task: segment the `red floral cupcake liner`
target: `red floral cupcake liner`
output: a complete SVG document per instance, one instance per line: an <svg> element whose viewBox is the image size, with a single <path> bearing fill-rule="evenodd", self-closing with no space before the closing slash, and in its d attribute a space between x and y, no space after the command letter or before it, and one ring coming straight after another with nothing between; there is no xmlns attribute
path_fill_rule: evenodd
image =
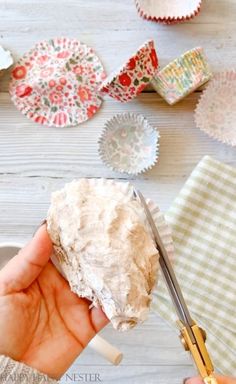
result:
<svg viewBox="0 0 236 384"><path fill-rule="evenodd" d="M136 7L138 11L139 15L145 19L154 21L166 24L174 24L184 22L189 20L198 15L200 11L202 0L187 0L180 2L176 0L167 1L159 0L135 0Z"/></svg>
<svg viewBox="0 0 236 384"><path fill-rule="evenodd" d="M20 59L12 71L9 91L13 102L19 110L29 118L38 123L56 127L73 126L83 122L92 117L97 111L101 105L102 99L98 92L98 88L102 81L106 76L103 66L100 60L91 48L75 39L61 38L56 38L51 40L38 43Z"/></svg>
<svg viewBox="0 0 236 384"><path fill-rule="evenodd" d="M112 97L122 102L126 102L132 99L138 95L146 86L151 80L155 74L157 70L158 66L158 60L153 40L150 40L141 46L134 55L131 56L124 65L114 72L104 80L99 88L102 94L107 94Z"/></svg>

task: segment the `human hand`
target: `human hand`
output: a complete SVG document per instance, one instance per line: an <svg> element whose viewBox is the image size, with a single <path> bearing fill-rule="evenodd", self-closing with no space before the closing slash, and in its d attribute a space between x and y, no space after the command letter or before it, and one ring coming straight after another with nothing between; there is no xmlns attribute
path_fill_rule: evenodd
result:
<svg viewBox="0 0 236 384"><path fill-rule="evenodd" d="M227 377L223 376L216 376L217 382L219 384L236 384L236 379L234 378ZM184 384L203 384L203 382L201 378L197 378L191 378L185 379Z"/></svg>
<svg viewBox="0 0 236 384"><path fill-rule="evenodd" d="M52 244L46 230L46 226L42 225L33 238L0 272L0 327L1 331L0 346L0 353L31 366L53 378L57 379L61 377L94 336L107 324L108 320L102 310L98 308L89 309L90 302L79 297L71 291L69 285L56 269L50 260L52 249Z"/></svg>

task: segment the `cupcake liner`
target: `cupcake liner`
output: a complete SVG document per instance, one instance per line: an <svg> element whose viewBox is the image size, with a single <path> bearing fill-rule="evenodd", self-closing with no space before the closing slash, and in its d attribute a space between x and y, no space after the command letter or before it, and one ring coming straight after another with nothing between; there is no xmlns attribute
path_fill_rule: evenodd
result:
<svg viewBox="0 0 236 384"><path fill-rule="evenodd" d="M209 80L211 78L212 74L203 50L200 46L185 53L162 69L151 81L152 85L157 92L159 94L171 105L176 103L194 91Z"/></svg>
<svg viewBox="0 0 236 384"><path fill-rule="evenodd" d="M5 50L0 44L0 77L3 74L6 69L10 68L13 63L13 58L10 52L11 51Z"/></svg>
<svg viewBox="0 0 236 384"><path fill-rule="evenodd" d="M217 140L232 146L236 146L236 129L235 125L236 119L236 71L232 70L233 71L228 71L217 73L202 94L196 108L194 117L196 125L199 129L203 131L211 137Z"/></svg>
<svg viewBox="0 0 236 384"><path fill-rule="evenodd" d="M188 0L184 1L172 0L167 1L159 0L135 0L136 7L138 11L139 15L145 19L167 24L172 24L184 22L189 20L198 15L200 11L201 4L202 0Z"/></svg>
<svg viewBox="0 0 236 384"><path fill-rule="evenodd" d="M12 100L17 108L29 118L38 123L56 127L73 126L83 122L92 117L97 111L101 105L102 99L97 90L105 76L104 68L100 60L91 48L75 39L61 38L56 38L51 40L38 43L18 61L12 72L12 77L9 90Z"/></svg>
<svg viewBox="0 0 236 384"><path fill-rule="evenodd" d="M105 124L105 128L99 140L99 154L103 162L112 170L128 174L136 175L145 171L154 166L158 159L159 151L159 132L151 126L147 120L141 115L137 115L130 113L120 114L115 116Z"/></svg>
<svg viewBox="0 0 236 384"><path fill-rule="evenodd" d="M158 67L158 61L153 39L145 43L129 58L125 64L121 66L118 70L114 72L104 80L99 88L102 94L107 94L112 97L122 102L126 102L136 97L146 86L150 81L156 72Z"/></svg>

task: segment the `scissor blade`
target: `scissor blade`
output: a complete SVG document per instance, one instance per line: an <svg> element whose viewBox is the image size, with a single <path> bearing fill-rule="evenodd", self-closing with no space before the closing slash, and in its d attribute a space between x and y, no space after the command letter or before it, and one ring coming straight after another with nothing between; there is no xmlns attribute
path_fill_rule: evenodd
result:
<svg viewBox="0 0 236 384"><path fill-rule="evenodd" d="M192 319L189 312L171 264L166 250L153 219L151 213L141 192L133 190L135 197L138 198L143 207L148 222L152 231L156 246L160 256L160 265L176 311L182 323L181 328L181 341L183 337L184 344L190 352L201 376L205 384L217 384L217 381L213 375L214 368L205 345L205 341L202 330L198 326Z"/></svg>
<svg viewBox="0 0 236 384"><path fill-rule="evenodd" d="M188 329L191 338L193 343L195 343L195 338L192 332L191 327L194 323L191 317L177 280L174 271L172 267L166 250L158 231L149 209L143 196L140 191L134 191L136 197L138 197L143 207L149 224L152 231L156 246L159 252L160 257L159 262L168 288L170 293L171 298L179 318L184 324Z"/></svg>

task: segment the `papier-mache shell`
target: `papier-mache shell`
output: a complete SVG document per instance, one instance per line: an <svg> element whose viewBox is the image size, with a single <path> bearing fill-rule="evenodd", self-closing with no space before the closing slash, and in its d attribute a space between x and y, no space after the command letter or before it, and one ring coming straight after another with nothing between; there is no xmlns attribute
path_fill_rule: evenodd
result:
<svg viewBox="0 0 236 384"><path fill-rule="evenodd" d="M81 179L67 184L62 190L54 193L47 218L48 230L54 244L55 256L64 275L67 279L73 292L92 301L95 306L100 304L116 330L126 330L145 320L149 312L152 291L157 277L156 272L159 267L157 250L152 239L152 234L142 207L134 196L134 189L131 184L103 179ZM173 245L170 230L157 206L152 201L146 200L155 221L170 258L173 259ZM81 190L85 185L87 194L81 199ZM143 239L143 227L146 234Z"/></svg>

